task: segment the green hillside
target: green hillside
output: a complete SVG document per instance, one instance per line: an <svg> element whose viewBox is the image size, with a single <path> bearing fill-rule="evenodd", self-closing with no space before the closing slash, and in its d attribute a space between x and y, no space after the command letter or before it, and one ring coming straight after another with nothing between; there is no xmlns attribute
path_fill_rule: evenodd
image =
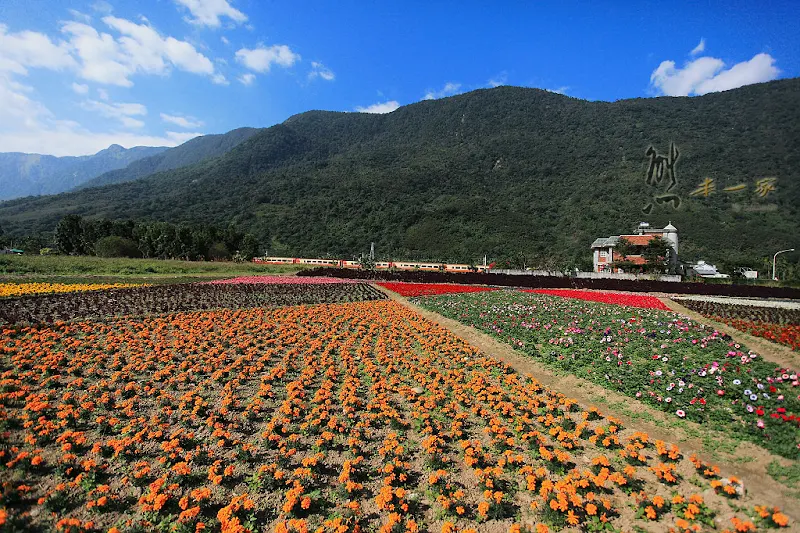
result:
<svg viewBox="0 0 800 533"><path fill-rule="evenodd" d="M224 134L216 134L200 136L190 140L181 145L135 162L123 168L107 172L79 185L76 189L95 187L132 181L148 175L198 163L224 154L260 130L253 128L239 128Z"/></svg>
<svg viewBox="0 0 800 533"><path fill-rule="evenodd" d="M282 124L265 129L219 158L122 184L0 204L0 226L13 235L52 229L64 214L116 218L234 224L257 235L271 253L352 255L366 250L372 240L382 256L468 261L524 253L530 265L549 256L590 260L589 244L597 237L631 231L642 219L659 226L670 221L679 228L683 259L758 261L782 248L793 247L800 232L800 79L787 79L694 98L654 98L592 103L536 89L501 87L409 105L385 115L312 111L295 116ZM666 156L673 141L679 153L674 167L677 184L668 192L679 195L680 205L655 203L648 215L641 210L669 187L666 178L654 186L647 185L648 146ZM712 179L715 189L708 197L691 195L706 177Z"/></svg>

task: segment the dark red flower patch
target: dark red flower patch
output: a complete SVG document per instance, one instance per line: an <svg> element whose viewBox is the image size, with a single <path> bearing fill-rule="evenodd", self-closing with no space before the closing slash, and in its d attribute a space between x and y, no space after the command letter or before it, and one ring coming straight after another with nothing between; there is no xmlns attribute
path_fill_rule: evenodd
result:
<svg viewBox="0 0 800 533"><path fill-rule="evenodd" d="M406 297L417 296L426 296L459 293L470 293L496 290L495 288L483 286L449 284L437 283L416 283L394 282L379 282L378 285Z"/></svg>
<svg viewBox="0 0 800 533"><path fill-rule="evenodd" d="M800 325L792 324L778 324L734 318L725 318L718 316L713 316L711 319L724 323L749 334L767 339L774 342L786 345L797 351L800 351Z"/></svg>
<svg viewBox="0 0 800 533"><path fill-rule="evenodd" d="M527 292L585 300L590 301L634 307L656 309L668 311L671 310L666 306L656 297L631 294L615 293L611 293L596 291L587 291L567 289L534 289L522 291Z"/></svg>

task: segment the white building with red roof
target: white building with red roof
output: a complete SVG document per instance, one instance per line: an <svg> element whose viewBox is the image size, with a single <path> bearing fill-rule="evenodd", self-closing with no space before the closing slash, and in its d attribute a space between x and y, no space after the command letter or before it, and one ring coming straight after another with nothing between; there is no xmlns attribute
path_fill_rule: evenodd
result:
<svg viewBox="0 0 800 533"><path fill-rule="evenodd" d="M678 252L678 231L670 222L666 227L659 229L650 227L648 223L642 221L634 234L622 235L596 239L591 246L593 254L593 272L622 272L622 270L613 266L614 262L624 261L643 266L646 262L642 255L632 254L623 257L619 252L615 250L621 239L624 239L634 246L646 246L652 239L660 237L671 243L673 251L672 261L676 261Z"/></svg>

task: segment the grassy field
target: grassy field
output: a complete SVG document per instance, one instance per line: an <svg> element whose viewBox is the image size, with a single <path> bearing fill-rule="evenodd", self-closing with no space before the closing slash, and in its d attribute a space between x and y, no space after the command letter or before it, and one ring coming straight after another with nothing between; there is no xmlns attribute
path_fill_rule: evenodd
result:
<svg viewBox="0 0 800 533"><path fill-rule="evenodd" d="M147 259L105 258L85 256L34 256L0 255L0 282L23 282L104 283L145 281L149 283L169 283L224 278L242 275L293 274L303 268L292 265L261 265L250 263L186 261Z"/></svg>

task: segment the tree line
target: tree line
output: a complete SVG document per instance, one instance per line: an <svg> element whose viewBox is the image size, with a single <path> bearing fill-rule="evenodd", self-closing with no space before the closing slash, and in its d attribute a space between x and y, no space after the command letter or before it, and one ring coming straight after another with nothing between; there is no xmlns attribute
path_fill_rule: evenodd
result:
<svg viewBox="0 0 800 533"><path fill-rule="evenodd" d="M249 260L258 254L258 242L252 234L245 233L232 226L224 228L200 224L176 224L164 222L99 219L85 219L80 216L72 214L63 217L56 227L55 244L59 253L74 255L95 255L103 257L134 257L191 260L217 260L234 259Z"/></svg>

